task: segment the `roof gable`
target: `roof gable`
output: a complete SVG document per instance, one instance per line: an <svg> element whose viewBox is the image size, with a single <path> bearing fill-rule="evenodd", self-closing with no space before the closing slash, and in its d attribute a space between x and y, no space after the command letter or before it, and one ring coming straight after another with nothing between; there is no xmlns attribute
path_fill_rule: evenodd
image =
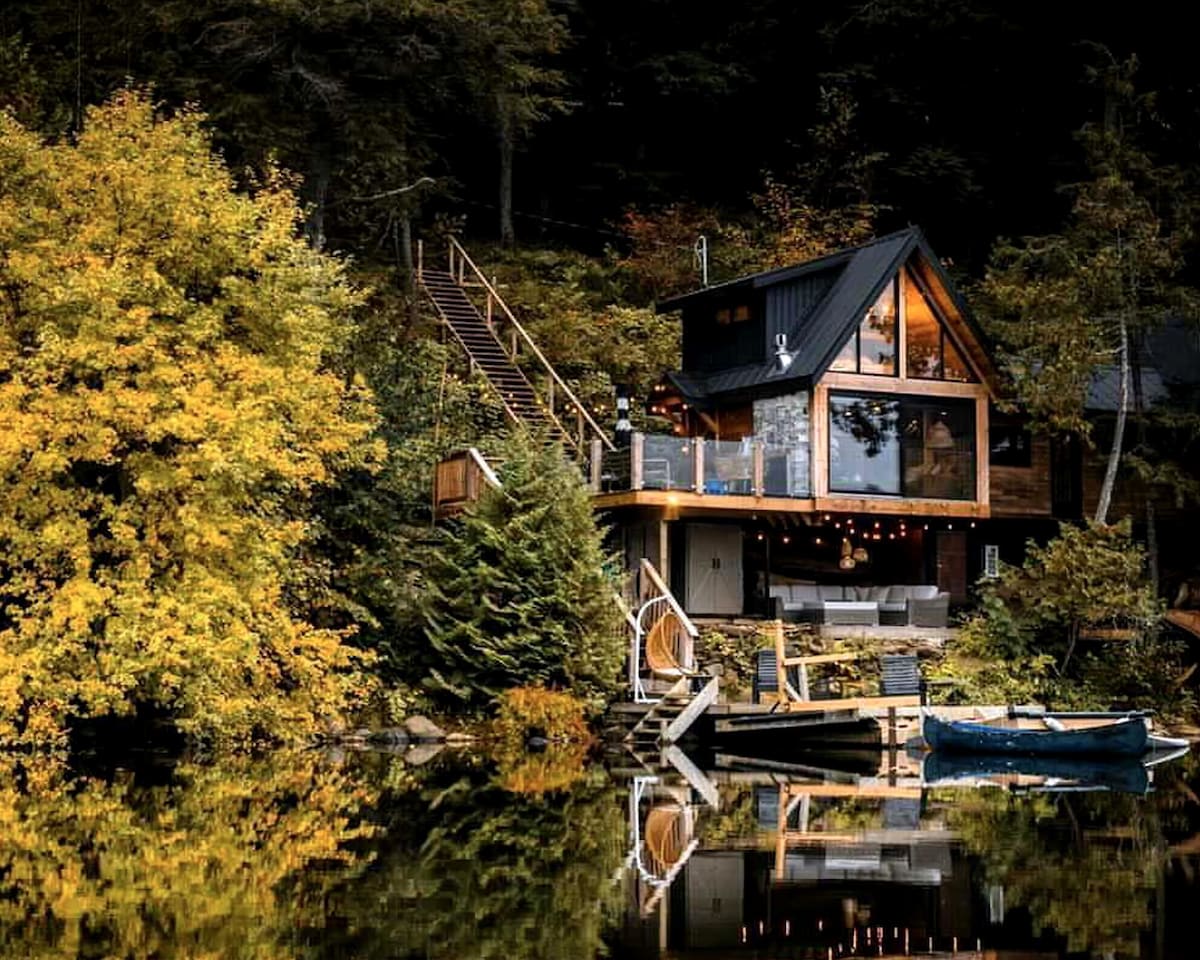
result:
<svg viewBox="0 0 1200 960"><path fill-rule="evenodd" d="M858 247L852 248L803 264L752 275L659 303L660 312L704 303L710 296L724 297L736 291L773 288L821 270L835 277L818 303L794 318L786 332L788 349L794 358L786 370L781 370L773 357L762 363L701 376L687 375L674 378L679 389L693 398L736 392L774 392L799 388L820 378L889 282L907 263L924 284L943 322L963 347L970 363L995 394L999 379L987 340L917 227L910 227Z"/></svg>

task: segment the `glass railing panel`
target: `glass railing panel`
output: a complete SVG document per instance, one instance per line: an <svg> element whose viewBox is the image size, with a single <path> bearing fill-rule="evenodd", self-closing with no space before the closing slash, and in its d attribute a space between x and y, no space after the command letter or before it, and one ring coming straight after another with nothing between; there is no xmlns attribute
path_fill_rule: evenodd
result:
<svg viewBox="0 0 1200 960"><path fill-rule="evenodd" d="M644 439L642 462L642 485L644 489L693 490L693 439L679 437L646 435Z"/></svg>
<svg viewBox="0 0 1200 960"><path fill-rule="evenodd" d="M739 441L711 440L704 441L704 493L718 495L751 495L753 491L753 442L749 439Z"/></svg>
<svg viewBox="0 0 1200 960"><path fill-rule="evenodd" d="M600 455L599 492L629 491L632 487L631 478L632 457L630 448L618 449L613 450L603 449Z"/></svg>
<svg viewBox="0 0 1200 960"><path fill-rule="evenodd" d="M810 451L808 442L788 445L765 445L763 457L763 495L775 497L807 497L812 496Z"/></svg>

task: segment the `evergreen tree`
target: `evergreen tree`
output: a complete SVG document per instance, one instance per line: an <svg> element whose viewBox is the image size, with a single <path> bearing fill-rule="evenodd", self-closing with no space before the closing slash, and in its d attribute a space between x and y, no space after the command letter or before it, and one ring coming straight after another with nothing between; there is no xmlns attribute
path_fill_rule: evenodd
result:
<svg viewBox="0 0 1200 960"><path fill-rule="evenodd" d="M507 688L530 683L567 686L582 697L601 697L616 688L624 651L612 581L605 570L606 556L587 492L575 467L568 463L557 445L515 440L500 472L501 489L490 490L451 529L429 566L426 602L426 631L434 655L429 670L429 686L478 705Z"/></svg>

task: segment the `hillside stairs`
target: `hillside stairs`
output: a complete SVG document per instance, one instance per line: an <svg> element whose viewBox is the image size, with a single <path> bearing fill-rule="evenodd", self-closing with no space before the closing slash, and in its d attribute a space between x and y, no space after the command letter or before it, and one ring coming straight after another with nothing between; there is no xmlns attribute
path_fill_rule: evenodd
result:
<svg viewBox="0 0 1200 960"><path fill-rule="evenodd" d="M503 405L506 414L516 427L558 442L578 461L588 456L593 446L613 450L613 443L540 350L495 289L456 239L450 238L446 270L425 267L423 245L418 245L417 281L442 322L465 353L473 369L481 373Z"/></svg>

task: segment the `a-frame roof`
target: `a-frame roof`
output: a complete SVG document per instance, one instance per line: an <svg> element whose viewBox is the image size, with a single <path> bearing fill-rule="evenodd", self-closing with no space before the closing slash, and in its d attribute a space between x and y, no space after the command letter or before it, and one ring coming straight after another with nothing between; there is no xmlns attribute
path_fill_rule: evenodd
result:
<svg viewBox="0 0 1200 960"><path fill-rule="evenodd" d="M671 377L684 394L696 400L719 394L799 389L817 380L828 368L847 339L899 269L908 263L930 292L938 310L956 331L973 365L995 393L998 377L987 340L917 226L907 228L870 242L797 265L754 274L660 302L656 308L663 313L723 300L738 294L825 275L827 291L809 311L791 320L786 340L794 361L782 372L775 359L700 376L677 374Z"/></svg>

